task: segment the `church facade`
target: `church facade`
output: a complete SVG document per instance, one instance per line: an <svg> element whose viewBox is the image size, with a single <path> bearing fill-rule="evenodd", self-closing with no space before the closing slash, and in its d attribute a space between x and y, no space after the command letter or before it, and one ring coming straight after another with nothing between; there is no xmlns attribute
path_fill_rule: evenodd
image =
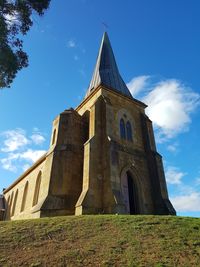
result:
<svg viewBox="0 0 200 267"><path fill-rule="evenodd" d="M146 214L175 215L176 213L168 197L166 182L161 155L157 152L153 132L152 123L145 113L145 104L133 98L126 85L120 75L107 33L104 33L92 79L85 98L77 108L66 110L57 116L53 122L51 140L49 150L11 185L3 191L0 203L4 211L4 219L11 220L66 215L99 214Z"/></svg>

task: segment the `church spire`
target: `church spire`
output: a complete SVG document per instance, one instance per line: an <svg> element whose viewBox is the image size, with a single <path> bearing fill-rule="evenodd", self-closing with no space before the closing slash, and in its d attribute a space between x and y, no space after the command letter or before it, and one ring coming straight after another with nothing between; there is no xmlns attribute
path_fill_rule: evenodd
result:
<svg viewBox="0 0 200 267"><path fill-rule="evenodd" d="M86 97L98 86L101 84L121 93L127 96L132 98L132 96L124 81L122 79L117 66L113 52L107 33L105 32L103 36L101 44L98 55L96 64L90 84L88 90L86 94Z"/></svg>

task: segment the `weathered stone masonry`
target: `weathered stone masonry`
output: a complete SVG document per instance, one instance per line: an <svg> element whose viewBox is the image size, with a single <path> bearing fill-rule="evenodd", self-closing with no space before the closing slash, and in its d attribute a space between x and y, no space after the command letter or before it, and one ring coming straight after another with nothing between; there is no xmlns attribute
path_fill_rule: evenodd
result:
<svg viewBox="0 0 200 267"><path fill-rule="evenodd" d="M53 122L52 133L49 150L30 168L15 181L11 186L4 190L0 200L0 220L11 220L43 217L48 216L92 214L168 214L175 215L176 213L168 197L167 189L161 155L157 152L153 132L152 123L145 113L145 104L133 98L120 75L108 37L106 32L103 37L92 79L85 98L76 109L66 110L57 116Z"/></svg>

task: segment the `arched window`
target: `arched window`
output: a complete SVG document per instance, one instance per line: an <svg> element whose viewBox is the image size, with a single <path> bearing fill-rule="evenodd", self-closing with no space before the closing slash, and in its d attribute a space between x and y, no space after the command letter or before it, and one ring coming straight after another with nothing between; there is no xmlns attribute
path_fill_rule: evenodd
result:
<svg viewBox="0 0 200 267"><path fill-rule="evenodd" d="M120 135L122 139L126 139L125 125L124 121L122 118L120 121Z"/></svg>
<svg viewBox="0 0 200 267"><path fill-rule="evenodd" d="M22 200L21 211L22 213L24 211L26 204L27 195L28 191L28 180L25 185L23 196Z"/></svg>
<svg viewBox="0 0 200 267"><path fill-rule="evenodd" d="M18 196L18 188L15 194L13 205L11 213L11 215L12 217L15 213L16 204Z"/></svg>
<svg viewBox="0 0 200 267"><path fill-rule="evenodd" d="M33 206L35 206L38 202L40 189L41 181L41 171L40 171L36 180L35 188L33 200Z"/></svg>
<svg viewBox="0 0 200 267"><path fill-rule="evenodd" d="M129 121L126 123L126 127L127 139L128 141L132 141L132 130L130 122Z"/></svg>
<svg viewBox="0 0 200 267"><path fill-rule="evenodd" d="M56 129L54 129L53 133L52 142L52 146L55 142L56 134Z"/></svg>

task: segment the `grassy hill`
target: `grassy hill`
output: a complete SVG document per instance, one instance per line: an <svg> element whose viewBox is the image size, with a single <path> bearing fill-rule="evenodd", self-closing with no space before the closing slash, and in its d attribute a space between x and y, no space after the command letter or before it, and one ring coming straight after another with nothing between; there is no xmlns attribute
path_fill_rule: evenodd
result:
<svg viewBox="0 0 200 267"><path fill-rule="evenodd" d="M194 218L162 216L145 216L97 215L95 216L61 217L9 222L0 222L0 266L149 266L153 266L157 267L166 266L200 266L200 219Z"/></svg>

